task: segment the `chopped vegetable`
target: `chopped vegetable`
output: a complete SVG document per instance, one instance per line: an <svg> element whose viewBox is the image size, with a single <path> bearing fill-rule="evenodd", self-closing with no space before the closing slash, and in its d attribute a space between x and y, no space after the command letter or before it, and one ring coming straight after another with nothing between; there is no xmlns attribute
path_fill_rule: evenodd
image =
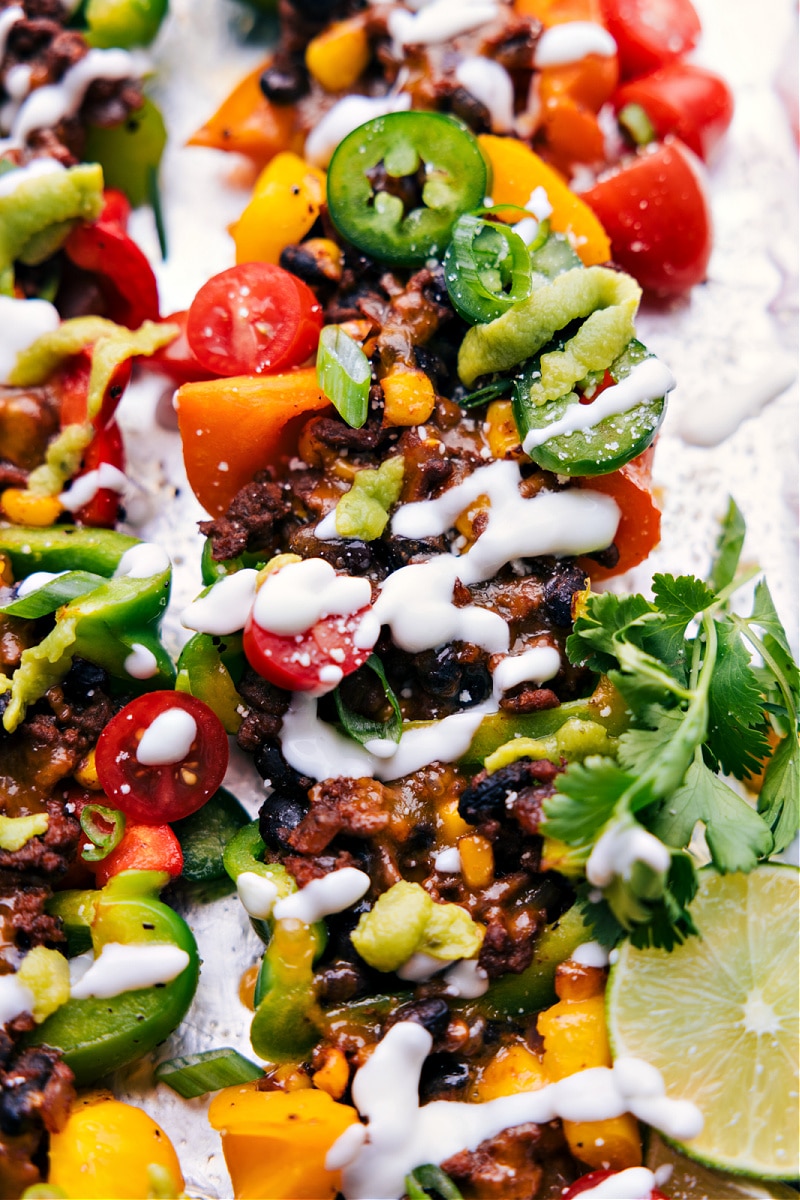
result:
<svg viewBox="0 0 800 1200"><path fill-rule="evenodd" d="M482 215L464 214L456 223L444 261L445 280L453 305L462 317L472 323L490 321L507 311L513 304L526 298L531 290L531 265L528 250L521 237L499 221L491 221Z"/></svg>
<svg viewBox="0 0 800 1200"><path fill-rule="evenodd" d="M363 351L340 326L324 326L320 334L317 358L317 379L319 386L346 422L353 428L361 428L367 419L371 374L370 363Z"/></svg>
<svg viewBox="0 0 800 1200"><path fill-rule="evenodd" d="M191 1099L238 1084L246 1083L263 1077L263 1069L250 1061L234 1049L227 1047L166 1060L156 1067L155 1074L157 1080L167 1085L185 1099Z"/></svg>

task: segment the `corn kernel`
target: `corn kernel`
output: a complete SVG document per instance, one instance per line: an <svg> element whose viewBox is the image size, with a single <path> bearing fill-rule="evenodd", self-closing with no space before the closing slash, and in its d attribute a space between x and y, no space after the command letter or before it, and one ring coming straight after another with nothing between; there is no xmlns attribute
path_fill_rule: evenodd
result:
<svg viewBox="0 0 800 1200"><path fill-rule="evenodd" d="M95 749L93 748L88 753L80 762L74 773L74 777L77 783L88 790L99 791L103 790L102 785L99 780L96 766Z"/></svg>
<svg viewBox="0 0 800 1200"><path fill-rule="evenodd" d="M458 797L452 797L447 799L438 806L437 817L437 823L439 827L443 844L450 845L454 844L458 838L470 834L472 827L462 819L458 811Z"/></svg>
<svg viewBox="0 0 800 1200"><path fill-rule="evenodd" d="M462 875L468 887L476 889L487 886L491 883L494 877L494 865L493 850L490 842L479 834L459 838L458 845L461 861Z"/></svg>
<svg viewBox="0 0 800 1200"><path fill-rule="evenodd" d="M457 516L454 522L454 527L466 539L468 544L472 544L476 539L475 523L480 514L489 510L491 503L489 496L485 494L481 494ZM462 553L466 552L470 545L462 547Z"/></svg>
<svg viewBox="0 0 800 1200"><path fill-rule="evenodd" d="M302 243L302 249L312 255L321 274L333 282L337 282L342 278L344 261L343 253L340 247L330 239L324 238L310 238ZM369 320L354 320L342 326L365 327L365 331L361 336L346 329L349 334L357 340L362 340L373 326Z"/></svg>
<svg viewBox="0 0 800 1200"><path fill-rule="evenodd" d="M310 1089L312 1085L311 1079L307 1073L302 1067L292 1063L288 1063L277 1067L272 1077L280 1084L281 1089L290 1092L297 1090Z"/></svg>
<svg viewBox="0 0 800 1200"><path fill-rule="evenodd" d="M36 494L22 489L10 488L5 490L0 498L0 508L9 521L15 524L43 527L52 525L56 521L62 510L62 506L57 497Z"/></svg>
<svg viewBox="0 0 800 1200"><path fill-rule="evenodd" d="M343 1094L349 1081L349 1067L344 1053L339 1048L332 1048L327 1051L323 1066L313 1074L312 1079L314 1086L326 1092L335 1099L339 1099Z"/></svg>
<svg viewBox="0 0 800 1200"><path fill-rule="evenodd" d="M395 426L410 426L424 423L431 416L436 398L432 382L423 371L415 368L396 367L381 381L384 395L384 424Z"/></svg>
<svg viewBox="0 0 800 1200"><path fill-rule="evenodd" d="M557 966L555 980L555 990L559 999L573 1001L586 1000L603 994L605 983L605 970L601 967L591 966L568 959Z"/></svg>
<svg viewBox="0 0 800 1200"><path fill-rule="evenodd" d="M369 42L361 17L356 17L335 23L309 42L306 51L306 65L311 75L327 92L338 92L351 88L367 68L371 57Z"/></svg>
<svg viewBox="0 0 800 1200"><path fill-rule="evenodd" d="M260 969L260 963L255 963L246 969L243 973L240 980L238 992L241 1003L252 1012L255 1008L255 990Z"/></svg>
<svg viewBox="0 0 800 1200"><path fill-rule="evenodd" d="M503 458L508 454L520 451L520 436L513 415L512 402L505 400L496 400L489 405L486 414L484 430L490 449L494 458Z"/></svg>

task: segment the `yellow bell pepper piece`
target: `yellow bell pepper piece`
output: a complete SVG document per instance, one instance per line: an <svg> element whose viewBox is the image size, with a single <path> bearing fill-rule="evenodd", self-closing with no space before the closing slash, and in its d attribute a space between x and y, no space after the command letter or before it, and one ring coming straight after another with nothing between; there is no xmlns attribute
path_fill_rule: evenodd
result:
<svg viewBox="0 0 800 1200"><path fill-rule="evenodd" d="M316 1087L327 1093L334 1099L339 1099L343 1094L349 1081L350 1072L347 1060L343 1052L336 1047L332 1047L326 1053L324 1063L313 1075L313 1082Z"/></svg>
<svg viewBox="0 0 800 1200"><path fill-rule="evenodd" d="M470 1097L471 1102L482 1102L513 1094L536 1090L546 1085L549 1081L542 1063L530 1049L520 1044L502 1047L483 1071Z"/></svg>
<svg viewBox="0 0 800 1200"><path fill-rule="evenodd" d="M177 1196L182 1192L184 1180L176 1153L166 1133L142 1109L111 1099L101 1099L96 1103L75 1105L62 1131L51 1135L49 1184L62 1189L65 1195L90 1200L141 1200L151 1192L151 1167L157 1171L160 1179L169 1178L174 1186L173 1194Z"/></svg>
<svg viewBox="0 0 800 1200"><path fill-rule="evenodd" d="M494 878L494 861L492 844L481 835L470 835L459 839L458 846L461 862L461 869L462 875L468 887L476 889L488 886Z"/></svg>
<svg viewBox="0 0 800 1200"><path fill-rule="evenodd" d="M321 205L325 198L325 174L289 151L277 154L259 176L250 202L239 219L231 228L236 248L236 262L260 261L277 264L282 250L287 246L299 242L309 231L318 217Z"/></svg>
<svg viewBox="0 0 800 1200"><path fill-rule="evenodd" d="M339 92L351 88L366 69L370 60L370 48L362 17L358 16L332 24L308 44L305 57L306 65L312 77L328 92Z"/></svg>
<svg viewBox="0 0 800 1200"><path fill-rule="evenodd" d="M79 763L73 774L76 782L86 789L94 791L102 791L103 787L99 780L96 765L96 759L95 750L93 747Z"/></svg>
<svg viewBox="0 0 800 1200"><path fill-rule="evenodd" d="M599 993L582 1000L562 1000L538 1016L537 1027L544 1040L544 1068L550 1080L556 1081L586 1069L612 1065L605 1020L604 996ZM565 1136L573 1155L592 1168L620 1171L641 1164L642 1154L638 1125L633 1115L624 1114L618 1117L594 1122L563 1122Z"/></svg>
<svg viewBox="0 0 800 1200"><path fill-rule="evenodd" d="M451 845L460 837L473 831L473 827L461 818L458 811L458 797L449 797L437 805L436 820L443 846Z"/></svg>
<svg viewBox="0 0 800 1200"><path fill-rule="evenodd" d="M289 1092L260 1092L249 1086L236 1086L220 1091L209 1106L209 1121L222 1135L223 1150L237 1200L331 1200L341 1188L341 1172L325 1170L325 1157L343 1131L359 1119L355 1109L338 1103L326 1092L314 1088Z"/></svg>
<svg viewBox="0 0 800 1200"><path fill-rule="evenodd" d="M611 257L610 242L599 220L591 210L569 187L561 176L523 143L515 139L481 134L478 139L482 150L489 160L493 171L492 198L495 205L513 204L524 207L537 187L542 187L546 193L553 210L549 218L551 230L565 234L585 266L607 263Z"/></svg>

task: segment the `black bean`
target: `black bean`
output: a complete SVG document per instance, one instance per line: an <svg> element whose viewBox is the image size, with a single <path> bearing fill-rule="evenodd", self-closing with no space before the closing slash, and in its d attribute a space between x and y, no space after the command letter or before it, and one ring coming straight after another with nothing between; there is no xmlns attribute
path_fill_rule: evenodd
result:
<svg viewBox="0 0 800 1200"><path fill-rule="evenodd" d="M108 682L108 675L102 668L86 660L75 658L72 663L71 667L62 684L64 697L67 702L78 707L82 707L90 703L93 695L97 690L103 690Z"/></svg>
<svg viewBox="0 0 800 1200"><path fill-rule="evenodd" d="M263 73L260 79L261 90L267 100L279 105L287 105L297 102L308 90L308 76L303 66L290 59L276 59Z"/></svg>
<svg viewBox="0 0 800 1200"><path fill-rule="evenodd" d="M558 564L554 574L544 583L544 607L547 615L552 623L563 628L570 627L572 620L572 602L574 594L581 591L586 587L586 573L574 563Z"/></svg>
<svg viewBox="0 0 800 1200"><path fill-rule="evenodd" d="M448 1002L442 997L431 997L420 1000L411 1001L401 1005L396 1009L387 1025L405 1021L412 1021L421 1025L430 1033L435 1040L442 1038L446 1032L450 1019L450 1012Z"/></svg>
<svg viewBox="0 0 800 1200"><path fill-rule="evenodd" d="M420 1098L424 1103L445 1093L456 1091L465 1086L469 1080L469 1068L467 1063L446 1052L431 1054L423 1064L420 1081Z"/></svg>
<svg viewBox="0 0 800 1200"><path fill-rule="evenodd" d="M275 791L304 800L313 782L310 778L302 775L289 765L283 755L279 742L274 739L263 741L254 755L255 766L262 778L269 781Z"/></svg>
<svg viewBox="0 0 800 1200"><path fill-rule="evenodd" d="M310 807L307 800L301 800L298 796L286 795L279 792L273 794L266 799L259 812L259 832L266 845L273 851L281 849L291 853L291 846L284 840L287 833L296 828L304 818Z"/></svg>

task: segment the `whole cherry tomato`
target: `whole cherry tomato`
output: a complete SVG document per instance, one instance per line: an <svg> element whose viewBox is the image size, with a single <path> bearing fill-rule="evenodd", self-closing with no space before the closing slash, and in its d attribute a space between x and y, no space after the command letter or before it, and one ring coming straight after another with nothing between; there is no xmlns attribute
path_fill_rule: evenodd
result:
<svg viewBox="0 0 800 1200"><path fill-rule="evenodd" d="M330 690L344 676L352 673L367 661L373 649L354 646L353 636L367 608L347 616L335 615L324 617L302 635L284 635L265 630L250 617L245 627L243 643L246 657L255 671L277 686L291 691L307 691Z"/></svg>
<svg viewBox="0 0 800 1200"><path fill-rule="evenodd" d="M601 0L604 23L617 43L622 79L628 79L644 75L680 58L695 46L701 33L701 22L690 0Z"/></svg>
<svg viewBox="0 0 800 1200"><path fill-rule="evenodd" d="M730 125L733 115L733 96L728 86L720 76L692 63L676 62L640 79L626 83L614 94L613 105L618 112L629 104L639 105L646 113L658 139L674 134L696 154L706 161Z"/></svg>
<svg viewBox="0 0 800 1200"><path fill-rule="evenodd" d="M96 766L99 779L109 800L133 822L150 825L160 825L180 819L199 809L221 785L228 764L228 741L223 726L212 710L200 700L181 692L155 691L138 697L123 708L102 731L96 747Z"/></svg>
<svg viewBox="0 0 800 1200"><path fill-rule="evenodd" d="M269 373L300 365L316 348L322 324L322 308L312 291L302 281L276 265L251 261L230 268L213 277L199 290L188 312L186 331L189 345L201 364L213 373L226 376Z"/></svg>
<svg viewBox="0 0 800 1200"><path fill-rule="evenodd" d="M610 239L614 261L634 276L645 289L660 297L679 294L704 281L712 247L712 227L711 214L700 162L679 140L668 139L663 143L653 143L605 173L581 197L597 215Z"/></svg>

